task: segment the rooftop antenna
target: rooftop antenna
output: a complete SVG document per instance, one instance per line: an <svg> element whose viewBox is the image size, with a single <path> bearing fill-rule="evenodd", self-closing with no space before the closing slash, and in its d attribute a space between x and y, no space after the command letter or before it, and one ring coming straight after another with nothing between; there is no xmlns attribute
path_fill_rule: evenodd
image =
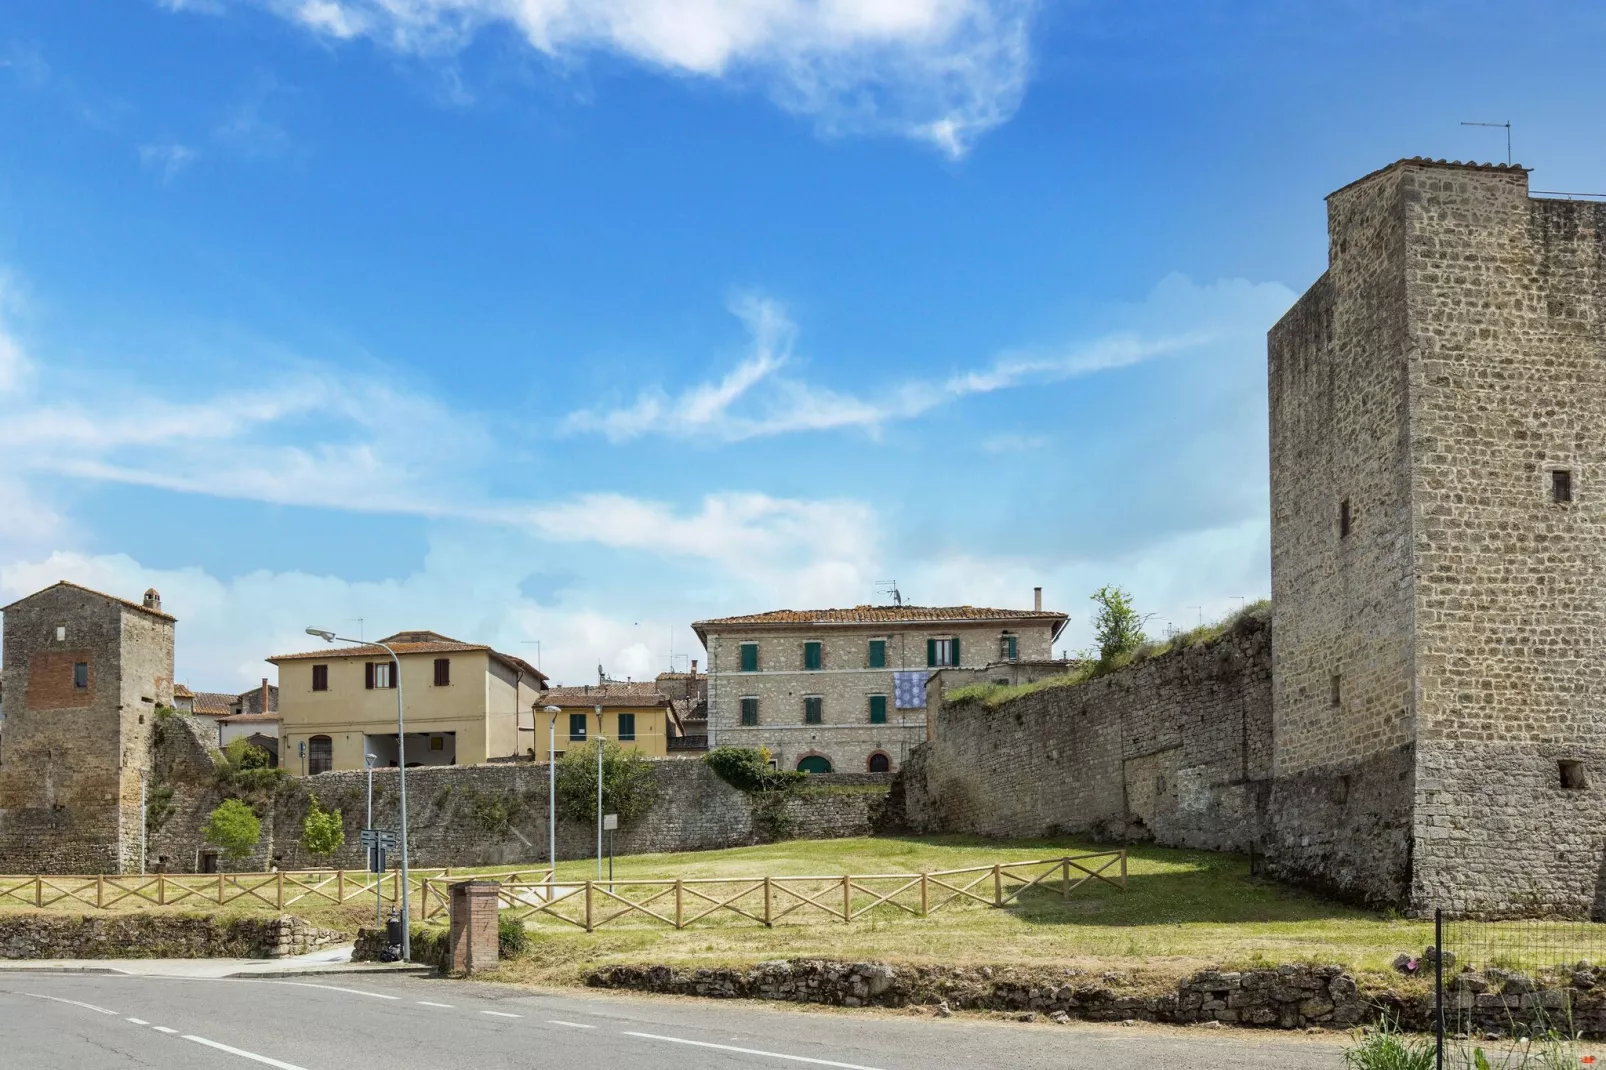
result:
<svg viewBox="0 0 1606 1070"><path fill-rule="evenodd" d="M875 586L878 594L884 591L891 597L894 606L902 606L901 594L895 580L890 580L886 581L876 581Z"/></svg>
<svg viewBox="0 0 1606 1070"><path fill-rule="evenodd" d="M359 641L365 641L364 629L364 618L358 617L360 618L348 618L347 621L354 621L359 624Z"/></svg>
<svg viewBox="0 0 1606 1070"><path fill-rule="evenodd" d="M1510 121L1502 122L1488 122L1464 121L1459 125L1492 128L1503 128L1506 134L1507 156L1507 166L1512 164L1512 145L1511 141L1512 125Z"/></svg>

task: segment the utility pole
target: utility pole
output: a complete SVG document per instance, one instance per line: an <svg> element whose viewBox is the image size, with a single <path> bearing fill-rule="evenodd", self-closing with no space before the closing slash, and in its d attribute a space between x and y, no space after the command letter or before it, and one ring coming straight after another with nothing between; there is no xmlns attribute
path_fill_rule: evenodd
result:
<svg viewBox="0 0 1606 1070"><path fill-rule="evenodd" d="M593 707L598 720L598 730L596 743L597 751L597 821L596 830L597 856L597 880L602 880L603 841L603 747L605 739L603 732L603 708L600 704Z"/></svg>

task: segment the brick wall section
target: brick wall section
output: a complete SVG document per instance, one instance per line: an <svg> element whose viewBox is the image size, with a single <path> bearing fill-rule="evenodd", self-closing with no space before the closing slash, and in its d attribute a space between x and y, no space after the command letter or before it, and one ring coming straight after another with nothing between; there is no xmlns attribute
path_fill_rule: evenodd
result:
<svg viewBox="0 0 1606 1070"><path fill-rule="evenodd" d="M905 822L917 832L947 831L1019 837L1065 832L1111 839L1138 838L1176 846L1242 850L1260 833L1260 810L1270 774L1271 640L1268 622L1251 617L1219 640L1152 658L1114 674L1077 685L1040 691L990 709L977 702L945 703L935 711L931 741L917 751L901 775Z"/></svg>

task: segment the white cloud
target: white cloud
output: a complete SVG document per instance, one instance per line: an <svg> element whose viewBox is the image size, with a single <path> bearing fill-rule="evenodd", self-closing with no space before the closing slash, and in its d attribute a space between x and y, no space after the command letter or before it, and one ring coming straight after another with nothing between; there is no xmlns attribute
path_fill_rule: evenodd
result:
<svg viewBox="0 0 1606 1070"><path fill-rule="evenodd" d="M751 353L720 381L697 385L672 398L661 390L647 390L631 405L611 410L578 410L563 422L565 431L601 433L614 443L654 435L732 442L797 432L857 428L873 433L890 422L912 418L966 397L1031 385L1059 382L1133 365L1151 359L1199 350L1226 340L1260 340L1266 328L1293 301L1293 294L1281 285L1232 280L1201 286L1174 274L1161 281L1143 302L1120 311L1120 315L1143 323L1144 328L1119 330L1057 350L1007 351L981 367L929 381L912 380L890 386L874 396L859 397L816 386L783 374L792 363L797 330L780 303L765 298L744 298L731 309L747 325Z"/></svg>
<svg viewBox="0 0 1606 1070"><path fill-rule="evenodd" d="M143 145L138 149L141 165L147 170L155 173L163 184L169 183L197 158L198 152L193 148L177 143Z"/></svg>
<svg viewBox="0 0 1606 1070"><path fill-rule="evenodd" d="M1029 68L1028 35L1037 0L251 0L314 32L340 41L364 36L403 54L442 55L463 50L483 28L503 25L514 30L534 49L557 60L589 52L614 53L674 74L761 85L782 108L814 118L826 133L891 132L928 142L953 157L963 156L981 135L1012 117L1024 94ZM165 0L168 7L189 7L199 0Z"/></svg>

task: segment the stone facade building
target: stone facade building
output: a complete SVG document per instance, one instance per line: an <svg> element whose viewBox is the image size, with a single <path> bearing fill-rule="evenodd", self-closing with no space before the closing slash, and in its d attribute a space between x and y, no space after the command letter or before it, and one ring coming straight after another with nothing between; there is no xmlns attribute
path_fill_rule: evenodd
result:
<svg viewBox="0 0 1606 1070"><path fill-rule="evenodd" d="M162 611L160 597L152 589L136 604L63 581L3 608L4 692L8 697L6 727L0 753L0 872L138 872L140 865L142 781L150 774L151 735L157 707L173 704L174 618Z"/></svg>
<svg viewBox="0 0 1606 1070"><path fill-rule="evenodd" d="M1426 908L1441 904L1494 913L1602 914L1606 773L1606 204L1531 197L1524 168L1411 159L1369 174L1328 197L1330 267L1269 335L1274 675L1274 741L1269 858L1283 877L1312 880L1364 900Z"/></svg>
<svg viewBox="0 0 1606 1070"><path fill-rule="evenodd" d="M1068 619L1065 614L1041 610L1039 590L1033 611L969 607L861 606L849 609L785 610L697 622L693 626L708 652L709 746L767 747L779 767L817 772L888 772L901 768L911 749L926 740L925 684L929 674L946 667L979 668L1000 660L1044 661Z"/></svg>

